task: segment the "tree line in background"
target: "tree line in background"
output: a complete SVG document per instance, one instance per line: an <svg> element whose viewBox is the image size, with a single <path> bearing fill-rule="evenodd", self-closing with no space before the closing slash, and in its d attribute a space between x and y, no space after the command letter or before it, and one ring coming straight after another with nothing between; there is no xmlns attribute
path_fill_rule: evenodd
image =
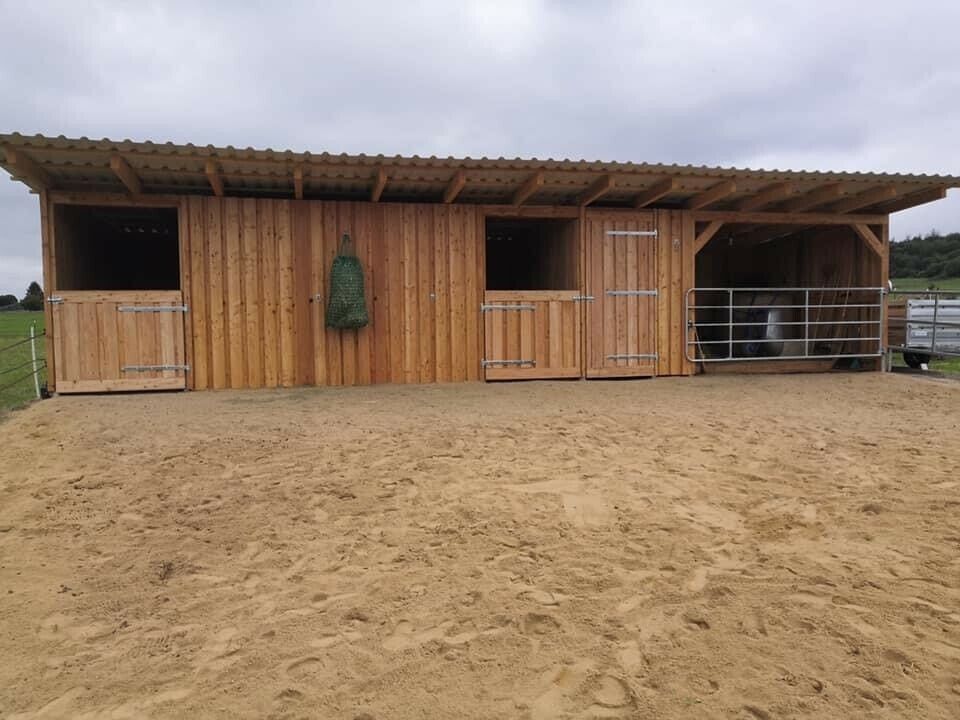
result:
<svg viewBox="0 0 960 720"><path fill-rule="evenodd" d="M913 277L931 279L940 279L960 277L960 233L941 235L935 231L923 236L915 236L891 244L890 263L890 276L898 278Z"/></svg>
<svg viewBox="0 0 960 720"><path fill-rule="evenodd" d="M0 311L7 310L18 310L39 311L44 309L44 298L42 288L36 281L30 283L23 298L18 299L15 295L9 294L0 295Z"/></svg>

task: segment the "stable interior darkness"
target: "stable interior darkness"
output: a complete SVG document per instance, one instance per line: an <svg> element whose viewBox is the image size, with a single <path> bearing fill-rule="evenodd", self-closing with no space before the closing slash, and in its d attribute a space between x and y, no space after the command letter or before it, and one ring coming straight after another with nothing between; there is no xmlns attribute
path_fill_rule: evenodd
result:
<svg viewBox="0 0 960 720"><path fill-rule="evenodd" d="M176 208L158 208L106 207L80 205L57 205L54 214L54 224L57 290L180 290L178 225Z"/></svg>
<svg viewBox="0 0 960 720"><path fill-rule="evenodd" d="M486 290L574 290L578 288L578 262L577 221L549 219L487 219L486 224Z"/></svg>

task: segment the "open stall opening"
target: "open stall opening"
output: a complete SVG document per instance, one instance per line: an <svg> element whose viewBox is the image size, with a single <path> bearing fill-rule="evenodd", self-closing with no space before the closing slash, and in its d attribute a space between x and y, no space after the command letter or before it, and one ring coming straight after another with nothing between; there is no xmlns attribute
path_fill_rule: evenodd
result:
<svg viewBox="0 0 960 720"><path fill-rule="evenodd" d="M577 221L549 219L487 219L486 224L486 290L576 290L579 286L579 250L577 240Z"/></svg>
<svg viewBox="0 0 960 720"><path fill-rule="evenodd" d="M687 294L687 356L708 368L710 362L761 360L811 361L819 370L834 367L873 367L882 347L882 271L880 259L850 226L772 228L730 223L714 236L696 257L696 287Z"/></svg>
<svg viewBox="0 0 960 720"><path fill-rule="evenodd" d="M92 290L109 291L132 290L180 290L180 277L177 211L172 208L107 207L82 205L57 205L54 212L55 255L57 290Z"/></svg>

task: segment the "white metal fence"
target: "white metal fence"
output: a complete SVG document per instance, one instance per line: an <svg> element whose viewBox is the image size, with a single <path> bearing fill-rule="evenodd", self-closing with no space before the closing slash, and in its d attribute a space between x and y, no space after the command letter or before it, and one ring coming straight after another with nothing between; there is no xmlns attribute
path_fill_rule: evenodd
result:
<svg viewBox="0 0 960 720"><path fill-rule="evenodd" d="M878 357L883 355L884 289L872 287L727 287L723 288L692 288L685 294L685 351L688 359L697 362L822 359Z"/></svg>

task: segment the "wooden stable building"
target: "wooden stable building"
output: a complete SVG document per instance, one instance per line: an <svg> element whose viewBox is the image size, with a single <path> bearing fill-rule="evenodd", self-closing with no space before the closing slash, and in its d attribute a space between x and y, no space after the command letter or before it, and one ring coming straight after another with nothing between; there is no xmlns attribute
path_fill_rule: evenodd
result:
<svg viewBox="0 0 960 720"><path fill-rule="evenodd" d="M333 155L2 134L0 165L39 194L47 312L49 384L57 392L450 382L474 380L690 375L704 368L826 369L841 364L877 368L885 342L884 291L888 278L888 214L944 197L949 187L960 187L957 177L746 170L628 163ZM344 233L349 234L364 266L370 325L358 330L331 330L323 324L330 267Z"/></svg>

